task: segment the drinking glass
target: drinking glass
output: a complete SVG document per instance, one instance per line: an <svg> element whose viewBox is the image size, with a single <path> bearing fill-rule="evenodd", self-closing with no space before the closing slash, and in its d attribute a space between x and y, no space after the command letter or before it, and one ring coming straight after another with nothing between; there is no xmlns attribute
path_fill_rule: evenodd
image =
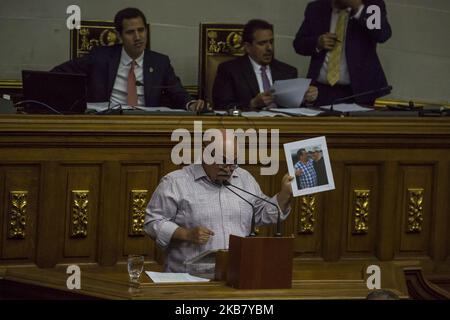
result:
<svg viewBox="0 0 450 320"><path fill-rule="evenodd" d="M134 254L128 256L127 266L128 268L128 273L131 281L132 281L136 282L139 278L143 270L144 264L144 256L140 255L134 255Z"/></svg>

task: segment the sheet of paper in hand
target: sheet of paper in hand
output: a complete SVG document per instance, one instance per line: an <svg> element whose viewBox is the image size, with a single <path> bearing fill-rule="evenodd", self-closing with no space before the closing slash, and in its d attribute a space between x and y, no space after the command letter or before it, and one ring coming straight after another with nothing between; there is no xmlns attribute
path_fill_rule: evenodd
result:
<svg viewBox="0 0 450 320"><path fill-rule="evenodd" d="M300 106L308 89L312 79L296 78L297 79L280 80L276 80L273 85L271 89L275 98L275 102L278 107L293 108Z"/></svg>

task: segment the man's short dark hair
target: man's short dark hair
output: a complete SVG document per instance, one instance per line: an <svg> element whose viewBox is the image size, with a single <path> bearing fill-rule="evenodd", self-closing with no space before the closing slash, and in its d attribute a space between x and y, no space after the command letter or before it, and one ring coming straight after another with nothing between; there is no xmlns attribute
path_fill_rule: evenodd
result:
<svg viewBox="0 0 450 320"><path fill-rule="evenodd" d="M258 19L254 19L247 22L244 27L242 40L245 42L252 43L254 39L253 38L255 31L260 30L271 30L273 33L273 25L269 23L266 21Z"/></svg>
<svg viewBox="0 0 450 320"><path fill-rule="evenodd" d="M299 157L303 155L302 154L305 152L306 154L306 149L302 148L303 149L299 149L297 152L297 156Z"/></svg>
<svg viewBox="0 0 450 320"><path fill-rule="evenodd" d="M116 13L114 20L114 23L116 31L120 34L122 33L123 29L123 20L127 19L138 18L136 17L141 17L144 23L144 25L147 29L147 22L145 16L142 11L136 8L125 8Z"/></svg>

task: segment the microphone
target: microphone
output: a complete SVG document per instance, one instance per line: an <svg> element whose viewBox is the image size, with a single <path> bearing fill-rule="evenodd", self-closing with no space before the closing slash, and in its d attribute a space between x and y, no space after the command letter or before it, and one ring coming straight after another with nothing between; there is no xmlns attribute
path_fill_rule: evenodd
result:
<svg viewBox="0 0 450 320"><path fill-rule="evenodd" d="M255 223L255 209L253 204L243 197L228 187L231 185L227 180L223 181L223 185L230 191L243 200L247 203L252 207L252 211L251 228L248 237L254 237L256 236Z"/></svg>
<svg viewBox="0 0 450 320"><path fill-rule="evenodd" d="M384 93L382 96L386 95L390 93L393 87L389 85L389 86L384 87L356 94L349 96L336 99L332 102L331 106L329 111L334 112L333 108L335 104L344 102L353 99L371 95L374 94L380 93Z"/></svg>
<svg viewBox="0 0 450 320"><path fill-rule="evenodd" d="M182 86L179 81L177 82L172 82L167 85L155 86L150 86L150 89L168 89L173 88L182 87ZM136 80L135 84L136 86L140 86L144 87L144 83L138 80Z"/></svg>
<svg viewBox="0 0 450 320"><path fill-rule="evenodd" d="M270 204L276 207L277 209L277 214L278 212L277 219L276 232L274 236L276 237L280 237L282 236L281 231L281 224L280 215L281 217L280 208L276 204L263 198L256 195L248 191L234 185L229 182L229 181L226 180L222 183L226 186L230 186L233 187L254 197Z"/></svg>

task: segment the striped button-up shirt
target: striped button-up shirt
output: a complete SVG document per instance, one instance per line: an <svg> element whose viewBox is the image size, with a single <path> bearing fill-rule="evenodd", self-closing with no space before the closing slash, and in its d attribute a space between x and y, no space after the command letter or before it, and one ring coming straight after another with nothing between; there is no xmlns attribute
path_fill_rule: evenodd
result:
<svg viewBox="0 0 450 320"><path fill-rule="evenodd" d="M317 186L317 175L314 168L314 163L312 159L309 159L307 163L305 164L300 161L298 162L294 165L295 169L301 169L302 173L299 178L300 184L300 189L312 188Z"/></svg>
<svg viewBox="0 0 450 320"><path fill-rule="evenodd" d="M181 272L204 273L213 272L215 265L210 263L190 265L185 262L209 250L228 249L230 235L247 236L250 232L252 211L252 207L225 187L212 182L205 172L201 164L193 164L168 174L161 181L151 198L146 209L145 224L145 230L158 245L167 251L165 270L169 272ZM271 224L277 221L278 212L276 207L234 188L234 191L254 205L256 225ZM199 226L205 227L215 232L206 244L201 245L185 241L171 241L172 235L178 227L193 228ZM268 200L278 205L276 196L269 198L263 194L257 182L249 172L237 167L229 181L233 184ZM291 208L281 213L281 219L285 220Z"/></svg>

